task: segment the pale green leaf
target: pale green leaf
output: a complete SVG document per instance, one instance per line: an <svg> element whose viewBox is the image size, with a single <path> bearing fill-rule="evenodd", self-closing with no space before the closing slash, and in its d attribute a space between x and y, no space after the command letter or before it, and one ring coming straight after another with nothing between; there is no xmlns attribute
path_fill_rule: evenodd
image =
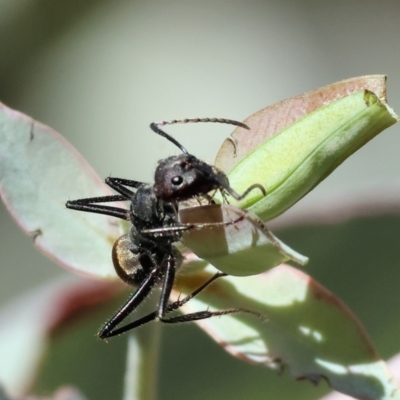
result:
<svg viewBox="0 0 400 400"><path fill-rule="evenodd" d="M70 144L55 131L25 115L0 104L0 193L9 210L18 223L25 231L33 236L35 244L51 258L55 259L61 264L82 274L98 277L117 277L110 262L111 247L116 238L123 233L120 223L114 218L73 211L65 209L65 201L72 199L111 194L92 169Z"/></svg>
<svg viewBox="0 0 400 400"><path fill-rule="evenodd" d="M243 312L199 321L198 324L229 352L242 360L279 369L288 366L292 376L297 379L307 379L314 383L324 379L336 390L359 399L375 400L380 399L400 399L396 384L386 365L377 354L361 324L340 300L309 276L292 267L282 265L260 275L248 277L227 277L218 279L209 289L183 306L185 313L194 312L207 309L220 310L238 307L261 313L261 318ZM204 271L202 279L199 274L186 276L180 280L180 289L187 293L191 292L212 275Z"/></svg>
<svg viewBox="0 0 400 400"><path fill-rule="evenodd" d="M78 316L77 312L96 304L100 304L116 294L121 289L118 285L97 281L82 280L72 276L67 279L54 281L28 293L5 306L0 311L0 384L6 388L7 392L15 396L19 396L25 393L31 386L38 374L38 370L43 358L44 353L49 343L50 333L64 324L70 326L72 321L71 314Z"/></svg>
<svg viewBox="0 0 400 400"><path fill-rule="evenodd" d="M341 98L362 90L368 90L376 94L380 100L386 101L386 76L382 75L367 75L343 80L303 94L283 100L267 107L253 114L244 120L243 122L251 128L251 135L248 130L239 127L233 131L230 138L225 140L218 153L216 159L216 166L227 173L246 156L262 144L268 139L282 131L305 116L330 103Z"/></svg>
<svg viewBox="0 0 400 400"><path fill-rule="evenodd" d="M242 155L239 162L235 164L229 174L230 185L241 194L252 184L262 184L268 193L264 198L259 191L253 191L240 202L232 201L234 205L251 210L264 221L276 217L298 201L360 147L379 133L397 121L397 117L391 109L373 93L366 90L362 90L335 100L303 117L279 133L271 137L261 144L257 142L265 138L259 126L267 123L266 117L270 116L270 111L264 115L263 110L250 118L250 125L258 123L254 132L247 132L248 137L240 136L242 142L250 141L249 145L242 147L251 153ZM224 160L228 157L224 151ZM254 147L254 143L258 143L258 147ZM231 152L231 158L235 157Z"/></svg>
<svg viewBox="0 0 400 400"><path fill-rule="evenodd" d="M185 224L193 224L197 226L203 226L203 228L190 230L183 234L182 243L192 250L197 256L209 262L217 269L228 274L236 276L245 276L258 274L289 260L302 265L307 264L308 258L298 253L282 242L268 230L264 223L247 212L233 206L212 204L207 206L186 208L179 211L180 221ZM230 225L219 225L226 222Z"/></svg>

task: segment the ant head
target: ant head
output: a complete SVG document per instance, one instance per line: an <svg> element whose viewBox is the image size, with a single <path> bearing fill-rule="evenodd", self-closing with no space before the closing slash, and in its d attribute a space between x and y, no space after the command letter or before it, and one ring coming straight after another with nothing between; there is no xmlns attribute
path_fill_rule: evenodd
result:
<svg viewBox="0 0 400 400"><path fill-rule="evenodd" d="M225 174L214 167L189 154L182 154L177 156L173 156L160 161L156 169L154 189L155 195L165 201L172 202L188 200L188 199L206 194L212 190L229 188L228 180Z"/></svg>
<svg viewBox="0 0 400 400"><path fill-rule="evenodd" d="M204 195L213 190L217 189L226 191L235 198L239 200L242 197L232 189L225 174L214 167L198 159L192 155L175 139L160 128L160 126L176 124L196 123L203 122L229 124L248 129L250 128L243 123L232 120L220 118L194 118L192 119L186 119L166 121L161 121L156 123L152 123L150 127L154 132L165 138L179 148L184 153L178 156L173 156L160 161L157 167L155 175L154 194L163 200L171 203L187 200L191 198Z"/></svg>

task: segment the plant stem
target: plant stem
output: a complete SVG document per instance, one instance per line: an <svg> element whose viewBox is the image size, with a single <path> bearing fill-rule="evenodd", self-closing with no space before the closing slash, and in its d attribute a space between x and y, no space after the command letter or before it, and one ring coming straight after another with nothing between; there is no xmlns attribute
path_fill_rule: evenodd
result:
<svg viewBox="0 0 400 400"><path fill-rule="evenodd" d="M157 398L159 353L161 333L160 328L160 323L155 322L139 328L129 333L127 355L127 364L124 382L124 400L154 400ZM151 301L146 303L144 311L154 311L156 303Z"/></svg>

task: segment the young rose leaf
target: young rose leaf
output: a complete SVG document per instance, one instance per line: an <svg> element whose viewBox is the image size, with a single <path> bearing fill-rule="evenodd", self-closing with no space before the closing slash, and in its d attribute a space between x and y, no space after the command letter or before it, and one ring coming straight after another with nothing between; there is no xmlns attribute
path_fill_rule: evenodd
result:
<svg viewBox="0 0 400 400"><path fill-rule="evenodd" d="M296 252L275 237L262 222L247 212L233 206L213 204L206 206L186 208L179 211L180 221L185 224L204 225L202 229L192 229L183 234L182 243L189 248L199 257L209 262L217 269L228 274L236 276L245 276L258 274L285 262L290 260L302 265L307 264L308 258ZM215 225L224 222L230 225Z"/></svg>
<svg viewBox="0 0 400 400"><path fill-rule="evenodd" d="M226 277L216 280L211 287L184 305L184 313L203 311L211 306L212 310L232 309L238 307L260 313L260 317L243 312L225 315L220 318L211 318L197 322L210 336L232 354L245 361L278 369L288 366L293 377L297 379L307 379L316 384L323 378L336 390L345 393L358 399L369 400L383 399L387 400L400 399L398 388L386 365L377 354L361 324L341 301L311 277L292 267L282 265L260 275L247 277ZM179 280L178 288L186 293L190 293L213 275L205 270L202 275L187 275Z"/></svg>
<svg viewBox="0 0 400 400"><path fill-rule="evenodd" d="M110 263L111 245L123 232L121 225L115 218L71 211L65 208L65 201L70 199L108 195L104 185L89 165L65 139L52 129L19 112L0 104L0 194L10 212L24 231L32 235L36 246L49 256L61 264L82 274L98 277L117 277Z"/></svg>

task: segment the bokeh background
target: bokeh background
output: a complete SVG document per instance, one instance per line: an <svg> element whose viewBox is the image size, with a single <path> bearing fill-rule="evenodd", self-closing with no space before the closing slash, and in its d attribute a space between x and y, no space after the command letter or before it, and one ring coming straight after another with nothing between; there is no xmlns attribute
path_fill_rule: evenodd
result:
<svg viewBox="0 0 400 400"><path fill-rule="evenodd" d="M103 178L110 175L151 182L157 160L178 152L171 144L151 132L148 127L150 122L164 119L213 116L242 120L254 112L277 101L349 77L377 73L387 74L389 104L400 113L400 2L393 0L318 1L238 0L169 1L99 0L0 0L0 101L49 125L64 135L89 161ZM342 226L286 229L279 234L293 247L312 258L307 271L346 301L367 327L381 354L386 358L398 351L397 339L400 333L394 311L399 300L397 262L399 221L393 216L366 222L361 220ZM160 399L259 399L317 399L326 388L314 389L309 383L297 382L260 367L246 365L226 354L193 325L163 329L163 355L160 367ZM399 170L400 126L394 126L366 145L291 210L288 215L298 215L333 199L365 197L365 192L397 197L400 185ZM23 235L0 204L1 237L0 246L0 305L43 282L65 273L33 248L31 239ZM221 142L233 130L228 126L173 126L168 131L199 157L212 162ZM96 376L107 376L108 370L122 368L104 365ZM107 398L95 392L86 394L92 398ZM382 279L382 289L376 289Z"/></svg>

